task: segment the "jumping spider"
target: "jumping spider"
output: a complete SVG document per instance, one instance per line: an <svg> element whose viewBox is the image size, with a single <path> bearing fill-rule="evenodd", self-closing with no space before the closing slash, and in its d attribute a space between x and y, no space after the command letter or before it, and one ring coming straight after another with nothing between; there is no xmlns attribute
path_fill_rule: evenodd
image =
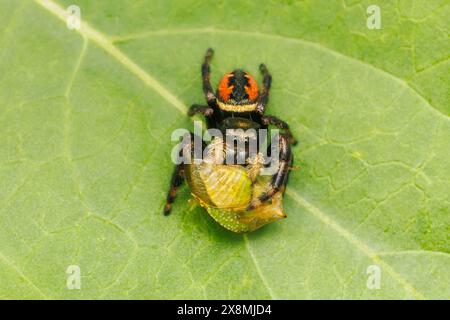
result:
<svg viewBox="0 0 450 320"><path fill-rule="evenodd" d="M250 128L259 129L267 129L270 125L285 132L278 135L279 151L278 163L276 172L272 177L268 190L260 195L257 201L252 201L248 204L247 211L253 210L270 199L279 191L283 192L288 178L289 172L293 162L293 156L291 152L291 146L296 144L287 123L273 116L264 114L268 100L271 83L271 77L266 66L262 63L259 67L263 77L262 90L260 91L257 83L253 77L242 69L237 69L230 73L225 74L219 84L215 94L210 82L210 62L214 51L210 48L206 53L201 69L204 93L207 101L207 106L195 104L191 106L188 112L189 117L199 113L205 117L208 128L215 128L224 133L228 129L241 129L246 130ZM166 215L170 213L177 189L182 183L185 178L184 174L187 164L180 164L175 167L164 211ZM253 166L256 159L247 162L242 166ZM184 148L184 152L193 152L190 144L188 148Z"/></svg>

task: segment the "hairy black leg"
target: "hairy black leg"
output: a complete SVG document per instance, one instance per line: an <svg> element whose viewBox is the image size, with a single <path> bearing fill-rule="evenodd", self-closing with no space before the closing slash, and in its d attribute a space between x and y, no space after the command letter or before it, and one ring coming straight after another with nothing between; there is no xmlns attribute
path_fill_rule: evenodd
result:
<svg viewBox="0 0 450 320"><path fill-rule="evenodd" d="M214 111L213 108L206 106L199 105L197 104L193 104L190 108L188 112L188 116L190 116L190 117L196 114L200 114L206 117L210 117L212 116Z"/></svg>
<svg viewBox="0 0 450 320"><path fill-rule="evenodd" d="M258 197L258 201L252 201L247 208L247 210L252 210L262 203L267 201L273 197L276 193L284 188L287 182L290 170L293 160L293 156L291 150L290 140L288 136L281 134L279 136L279 162L277 172L272 176L272 180L268 190Z"/></svg>
<svg viewBox="0 0 450 320"><path fill-rule="evenodd" d="M210 107L214 107L216 103L216 98L212 87L210 81L210 62L212 58L213 54L213 50L210 48L208 48L204 58L204 61L202 65L201 72L202 70L203 89L207 102Z"/></svg>
<svg viewBox="0 0 450 320"><path fill-rule="evenodd" d="M188 116L192 117L196 114L200 114L204 116L205 117L208 128L213 128L216 124L215 120L214 109L210 107L196 104L193 104L190 108L188 112Z"/></svg>
<svg viewBox="0 0 450 320"><path fill-rule="evenodd" d="M173 173L169 190L167 197L166 203L164 209L164 214L166 215L170 214L171 208L173 203L175 199L177 188L183 183L184 179L184 174L183 170L186 163L181 163L176 165ZM202 145L201 150L197 150L202 152L196 155L195 145L194 143L195 139L195 135L192 133L187 133L191 139L184 139L184 136L182 144L180 145L179 154L180 155L184 156L185 151L186 152L190 153L190 159L192 163L195 158L201 158L202 154L205 144L202 139ZM197 136L199 140L202 138Z"/></svg>
<svg viewBox="0 0 450 320"><path fill-rule="evenodd" d="M164 209L164 215L166 215L170 214L172 207L172 203L174 202L176 194L177 188L182 184L184 179L183 174L183 164L180 164L175 167L172 177L170 187L167 197L166 203Z"/></svg>
<svg viewBox="0 0 450 320"><path fill-rule="evenodd" d="M283 129L284 130L292 145L296 145L298 143L297 142L294 138L288 124L284 121L274 116L267 115L266 117L265 115L261 117L262 122L266 125L272 125L279 129Z"/></svg>
<svg viewBox="0 0 450 320"><path fill-rule="evenodd" d="M264 114L266 106L268 102L270 88L271 86L271 82L272 78L267 68L264 64L260 64L259 68L263 76L263 84L261 94L260 94L256 110L262 115Z"/></svg>

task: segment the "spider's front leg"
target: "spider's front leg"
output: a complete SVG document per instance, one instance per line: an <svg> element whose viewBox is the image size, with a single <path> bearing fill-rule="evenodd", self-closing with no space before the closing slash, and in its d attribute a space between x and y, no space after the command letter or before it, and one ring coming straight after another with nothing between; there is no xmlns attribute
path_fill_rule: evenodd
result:
<svg viewBox="0 0 450 320"><path fill-rule="evenodd" d="M267 191L260 195L256 201L252 201L247 208L249 211L254 209L263 203L267 201L273 197L278 191L283 190L287 183L288 177L293 161L293 156L291 150L291 145L290 138L284 134L280 134L278 140L279 138L279 161L277 171L272 177L272 180L269 187Z"/></svg>

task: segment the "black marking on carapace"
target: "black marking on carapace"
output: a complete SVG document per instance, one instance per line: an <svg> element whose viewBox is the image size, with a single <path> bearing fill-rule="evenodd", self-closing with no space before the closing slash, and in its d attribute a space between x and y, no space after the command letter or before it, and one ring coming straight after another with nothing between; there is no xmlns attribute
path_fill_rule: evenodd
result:
<svg viewBox="0 0 450 320"><path fill-rule="evenodd" d="M237 69L232 72L233 76L229 78L228 84L229 86L233 86L233 90L230 95L230 99L234 100L237 103L245 103L247 102L249 97L245 89L249 84L248 79L245 72L241 69Z"/></svg>

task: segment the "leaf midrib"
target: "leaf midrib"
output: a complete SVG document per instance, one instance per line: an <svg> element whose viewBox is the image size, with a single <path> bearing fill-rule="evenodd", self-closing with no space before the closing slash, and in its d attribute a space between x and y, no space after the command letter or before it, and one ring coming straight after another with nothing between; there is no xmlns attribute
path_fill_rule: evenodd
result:
<svg viewBox="0 0 450 320"><path fill-rule="evenodd" d="M228 34L257 37L264 37L269 39L280 40L299 43L305 46L309 46L337 57L351 61L356 64L360 64L377 72L382 74L398 83L403 87L413 92L433 113L450 121L450 117L443 113L437 108L426 98L405 80L386 70L364 61L335 50L325 46L320 43L299 38L282 35L253 31L249 31L226 29L220 29L212 27L208 27L204 28L180 29L164 29L153 31L147 31L120 36L114 36L110 38L113 44L125 41L144 38L152 36L161 36L187 34L214 33L227 35ZM438 62L441 63L449 59L449 57L444 57L446 58Z"/></svg>
<svg viewBox="0 0 450 320"><path fill-rule="evenodd" d="M187 111L187 107L174 95L160 83L115 46L109 39L109 38L91 26L85 21L83 21L81 27L77 32L81 35L94 43L117 60L121 64L125 66L129 71L140 79L147 86L153 89L183 114ZM356 248L376 263L382 265L391 276L404 287L405 291L412 293L416 298L425 299L425 297L419 292L387 263L378 256L375 251L315 206L302 197L296 191L288 190L287 193L292 199L316 217L320 221L329 226ZM410 87L409 87L405 81L394 76L393 75L355 58L349 57L318 44L295 38L288 38L287 39L294 40L331 52L332 54L351 59L369 66L374 69L385 73L397 81L402 83L413 91L429 106L441 116L446 117L429 104L427 100ZM65 23L69 14L57 4L50 0L33 0L38 4L55 16ZM263 283L272 296L272 291L261 272L248 243L247 250ZM272 35L275 37L284 38L283 36Z"/></svg>

